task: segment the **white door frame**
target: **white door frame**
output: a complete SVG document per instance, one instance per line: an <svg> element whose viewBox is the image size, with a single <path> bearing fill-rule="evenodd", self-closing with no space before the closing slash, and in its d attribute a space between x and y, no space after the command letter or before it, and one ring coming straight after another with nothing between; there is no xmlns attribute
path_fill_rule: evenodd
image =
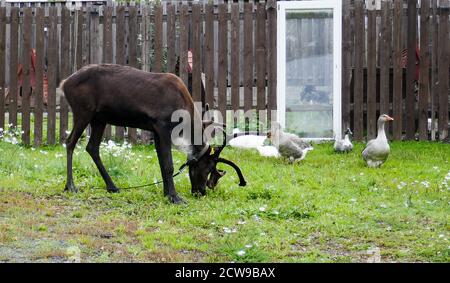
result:
<svg viewBox="0 0 450 283"><path fill-rule="evenodd" d="M341 66L342 40L342 0L314 0L312 1L283 1L277 2L277 90L277 120L284 129L285 125L285 115L286 107L285 103L286 79L286 41L285 37L286 33L286 10L295 9L333 9L333 62L334 66L333 71L333 132L336 139L341 139ZM314 138L313 140L330 140L334 138Z"/></svg>

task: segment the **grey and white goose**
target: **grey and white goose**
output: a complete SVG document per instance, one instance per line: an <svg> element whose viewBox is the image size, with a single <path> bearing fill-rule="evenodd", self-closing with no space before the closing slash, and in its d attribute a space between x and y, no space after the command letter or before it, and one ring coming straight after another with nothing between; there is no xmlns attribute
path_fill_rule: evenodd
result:
<svg viewBox="0 0 450 283"><path fill-rule="evenodd" d="M334 148L335 152L342 153L346 152L345 153L349 152L353 149L353 145L350 139L350 136L354 134L352 132L348 127L347 130L343 133L345 134L344 139L336 139L335 143L334 144Z"/></svg>
<svg viewBox="0 0 450 283"><path fill-rule="evenodd" d="M389 146L385 131L385 123L395 120L386 114L382 114L378 119L377 125L378 127L378 133L376 138L369 141L366 146L362 153L362 156L366 163L368 167L380 167L387 159L389 155L390 151L390 146Z"/></svg>
<svg viewBox="0 0 450 283"><path fill-rule="evenodd" d="M297 162L303 160L309 151L314 149L308 142L306 142L296 135L294 134L284 132L281 127L278 123L273 123L271 129L267 135L267 136L275 147L278 148L279 154L283 157L287 158L291 163Z"/></svg>

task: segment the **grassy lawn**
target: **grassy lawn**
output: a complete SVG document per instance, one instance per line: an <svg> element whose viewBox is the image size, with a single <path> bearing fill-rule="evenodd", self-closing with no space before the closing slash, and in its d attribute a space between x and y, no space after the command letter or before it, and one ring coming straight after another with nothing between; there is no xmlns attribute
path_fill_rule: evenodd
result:
<svg viewBox="0 0 450 283"><path fill-rule="evenodd" d="M73 255L79 253L82 262L127 262L132 261L171 262L358 262L373 261L379 251L382 262L450 262L449 208L450 204L450 144L419 142L395 142L391 144L392 153L387 162L381 169L366 168L360 156L363 144L358 144L352 153L344 155L334 154L330 143L318 144L301 164L291 165L281 159L260 157L256 151L245 151L228 148L222 154L240 165L248 183L247 187L239 187L237 177L233 171L221 164L228 172L214 191L209 190L206 197L197 198L190 195L190 183L186 172L175 179L177 190L189 203L185 206L172 205L163 197L161 185L148 188L123 190L118 194L108 194L94 164L84 149L84 140L77 149L74 158L75 183L81 189L78 194L63 192L65 180L65 149L61 146L37 148L28 148L0 141L0 262L23 261L61 262L74 259ZM132 148L104 145L102 151L102 157L116 184L123 187L145 183L161 178L155 150L151 147L137 146ZM179 167L186 158L182 153L174 152L175 165Z"/></svg>

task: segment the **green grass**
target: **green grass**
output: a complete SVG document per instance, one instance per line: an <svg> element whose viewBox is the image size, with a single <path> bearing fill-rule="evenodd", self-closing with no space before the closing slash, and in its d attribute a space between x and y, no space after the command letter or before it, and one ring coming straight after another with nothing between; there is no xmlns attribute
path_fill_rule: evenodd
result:
<svg viewBox="0 0 450 283"><path fill-rule="evenodd" d="M353 153L341 155L334 154L330 143L318 144L301 164L291 165L284 160L260 157L256 151L245 151L228 148L222 154L240 165L248 183L247 187L238 187L238 179L233 170L223 166L228 172L213 192L209 189L206 197L198 198L190 195L190 184L186 172L175 179L177 190L189 203L185 206L172 205L163 197L162 186L124 190L117 194L107 193L99 173L81 144L74 155L74 171L75 181L80 190L78 194L63 192L65 180L65 149L61 146L34 149L0 142L0 261L49 261L54 262L71 260L73 251L78 250L82 262L120 262L124 261L183 262L365 262L371 259L370 249L379 249L382 262L450 262L449 222L450 190L443 180L450 171L450 144L415 142L392 142L392 154L381 169L366 168L359 154L364 144L357 144ZM137 146L114 155L109 151L102 149L104 163L118 186L136 185L160 179L160 172L154 147ZM174 151L175 166L182 165L185 155Z"/></svg>

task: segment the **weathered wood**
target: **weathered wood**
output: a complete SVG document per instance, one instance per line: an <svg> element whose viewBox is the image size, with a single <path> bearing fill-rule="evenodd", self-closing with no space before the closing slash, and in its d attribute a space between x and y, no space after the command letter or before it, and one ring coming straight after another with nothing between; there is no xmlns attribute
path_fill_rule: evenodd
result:
<svg viewBox="0 0 450 283"><path fill-rule="evenodd" d="M227 17L227 4L219 4L219 20L218 27L219 25L218 42L218 48L219 52L218 57L218 107L220 112L222 116L223 122L226 122L227 91L228 62L227 58L228 53L227 49L228 43L228 33L227 26L228 28Z"/></svg>
<svg viewBox="0 0 450 283"><path fill-rule="evenodd" d="M363 80L364 78L363 73L365 50L365 36L364 19L363 0L355 0L355 64L354 87L354 138L357 140L362 140L364 135L363 118Z"/></svg>
<svg viewBox="0 0 450 283"><path fill-rule="evenodd" d="M408 55L406 77L406 139L411 140L415 138L416 129L415 120L415 103L416 99L414 85L415 84L416 64L415 55L417 43L416 35L417 25L417 16L416 5L417 1L408 1L408 5L407 30L407 49Z"/></svg>
<svg viewBox="0 0 450 283"><path fill-rule="evenodd" d="M76 67L86 66L90 63L89 44L90 44L89 39L90 15L90 7L86 7L85 14L84 16L83 10L76 10L76 17L78 18L77 23L77 31L78 29L77 36L77 49L80 50L77 54L77 60ZM80 62L78 58L81 58L81 62Z"/></svg>
<svg viewBox="0 0 450 283"><path fill-rule="evenodd" d="M403 43L402 38L402 21L403 17L402 8L402 1L395 1L394 4L393 27L393 119L394 117L393 126L393 138L396 140L402 140L403 100L403 79L402 56Z"/></svg>
<svg viewBox="0 0 450 283"><path fill-rule="evenodd" d="M57 57L58 53L57 48L58 44L57 39L57 8L53 6L49 8L49 15L48 38L48 50L47 54L48 66L48 94L47 117L47 144L51 145L55 144L56 122L56 101L57 67Z"/></svg>
<svg viewBox="0 0 450 283"><path fill-rule="evenodd" d="M344 0L343 2L342 37L342 102L341 106L342 116L342 133L348 128L350 128L350 88L352 72L351 71L351 57L350 48L353 44L351 30L350 0Z"/></svg>
<svg viewBox="0 0 450 283"><path fill-rule="evenodd" d="M277 71L277 56L276 52L277 44L276 46L277 34L277 13L276 6L277 4L275 0L268 0L266 5L267 9L268 27L268 48L267 52L268 60L267 60L269 68L268 69L268 100L269 120L271 121L276 119L276 115L272 115L272 111L277 110L277 99L276 95L277 81L276 77Z"/></svg>
<svg viewBox="0 0 450 283"><path fill-rule="evenodd" d="M377 26L376 21L376 10L368 10L367 44L367 120L367 124L366 128L367 132L367 139L372 139L376 137L377 129L377 106L376 101L377 95L376 91L377 75L376 53L377 41L376 30Z"/></svg>
<svg viewBox="0 0 450 283"><path fill-rule="evenodd" d="M428 124L429 92L430 88L429 81L430 52L429 45L429 36L430 28L429 24L430 0L421 0L420 19L420 66L419 89L419 140L428 140L428 135L427 128Z"/></svg>
<svg viewBox="0 0 450 283"><path fill-rule="evenodd" d="M214 8L213 4L207 4L205 8L205 70L205 88L206 96L205 100L207 104L209 104L210 108L214 108Z"/></svg>
<svg viewBox="0 0 450 283"><path fill-rule="evenodd" d="M431 80L430 93L431 97L430 101L431 107L430 111L431 117L431 140L435 141L436 137L437 128L435 127L436 121L436 110L438 107L437 102L439 101L438 96L438 68L437 70L438 62L438 26L437 15L438 17L437 8L437 0L432 0L432 16L433 14L431 25L431 40L432 44L431 61Z"/></svg>
<svg viewBox="0 0 450 283"><path fill-rule="evenodd" d="M201 38L202 30L200 22L201 16L201 5L197 3L192 5L192 36L193 40L192 45L193 60L192 81L192 94L194 102L201 102L203 103L201 95L201 76L202 64L201 59L202 61L201 54L202 54L201 49L202 49Z"/></svg>
<svg viewBox="0 0 450 283"><path fill-rule="evenodd" d="M244 3L244 52L243 56L244 64L244 111L246 114L246 129L248 125L248 119L250 119L249 112L252 108L253 100L253 80L254 76L253 55L253 3Z"/></svg>
<svg viewBox="0 0 450 283"><path fill-rule="evenodd" d="M76 28L76 34L75 55L75 70L80 70L83 65L83 18L84 20L83 14L83 10L76 10L75 13L76 25L73 27Z"/></svg>
<svg viewBox="0 0 450 283"><path fill-rule="evenodd" d="M61 75L61 79L65 79L71 74L70 65L70 24L71 26L70 11L63 5L61 12L61 69L60 71ZM60 101L60 130L59 134L60 138L60 143L64 143L66 139L66 132L68 128L68 104L64 96L61 96Z"/></svg>
<svg viewBox="0 0 450 283"><path fill-rule="evenodd" d="M256 24L256 37L255 48L256 52L255 57L256 65L257 91L257 96L258 124L258 131L261 132L265 131L264 126L266 123L266 115L264 111L266 108L266 41L266 12L264 3L257 3Z"/></svg>
<svg viewBox="0 0 450 283"><path fill-rule="evenodd" d="M129 30L128 37L129 35L128 41L129 61L129 65L136 68L139 68L137 58L137 33L138 29L137 24L137 10L135 6L131 6L127 9L129 9ZM128 138L131 143L137 143L137 130L134 128L128 128Z"/></svg>
<svg viewBox="0 0 450 283"><path fill-rule="evenodd" d="M21 101L22 135L22 142L26 145L30 145L30 104L31 94L30 73L31 65L30 67L31 47L31 39L32 33L31 29L32 25L32 12L31 8L27 7L23 11L23 21L21 33L22 37L22 52L21 56L22 72L23 75L22 80L22 86L21 93L22 97Z"/></svg>
<svg viewBox="0 0 450 283"><path fill-rule="evenodd" d="M40 79L36 79L36 84L34 92L35 97L34 112L34 145L39 147L42 143L43 119L43 84L44 69L45 59L44 40L45 36L44 29L44 8L37 8L35 20L36 24L36 35L35 33L36 41L36 65L35 74L36 78L42 78Z"/></svg>
<svg viewBox="0 0 450 283"><path fill-rule="evenodd" d="M119 5L116 10L116 43L115 41L116 47L116 64L125 65L125 6ZM124 127L115 127L115 138L118 140L122 140L124 137Z"/></svg>
<svg viewBox="0 0 450 283"><path fill-rule="evenodd" d="M449 118L448 114L449 88L449 43L449 10L442 10L439 19L439 32L438 45L439 60L438 64L439 90L439 111L438 118L439 140L445 140L448 136L448 126ZM448 2L446 0L446 5Z"/></svg>
<svg viewBox="0 0 450 283"><path fill-rule="evenodd" d="M240 56L240 30L239 7L239 3L233 3L231 10L231 73L231 104L234 111L238 110L240 105ZM236 127L238 120L238 111L234 114L233 126Z"/></svg>
<svg viewBox="0 0 450 283"><path fill-rule="evenodd" d="M391 114L389 109L390 103L389 99L390 97L390 87L389 83L390 75L390 59L392 51L391 50L391 15L390 11L391 7L389 1L382 1L381 25L380 42L380 114ZM388 135L391 131L390 122L386 127L386 131Z"/></svg>
<svg viewBox="0 0 450 283"><path fill-rule="evenodd" d="M6 70L5 65L6 35L6 7L0 7L0 128L5 129L5 87L6 89L5 82L5 74Z"/></svg>
<svg viewBox="0 0 450 283"><path fill-rule="evenodd" d="M10 55L9 70L10 74L9 91L9 119L8 123L13 126L17 126L17 110L18 104L17 100L18 96L18 89L17 85L18 81L17 73L18 65L18 28L19 20L18 16L19 10L16 6L11 8L10 25Z"/></svg>
<svg viewBox="0 0 450 283"><path fill-rule="evenodd" d="M189 24L188 5L182 3L180 10L181 10L180 15L179 41L179 56L180 60L179 65L180 77L187 86L188 84L188 76L187 69L188 59L187 55L188 49Z"/></svg>
<svg viewBox="0 0 450 283"><path fill-rule="evenodd" d="M154 40L155 44L154 49L155 54L154 63L152 70L155 72L162 72L163 47L163 9L162 5L158 4L155 7L155 21L154 25L155 29L155 36Z"/></svg>
<svg viewBox="0 0 450 283"><path fill-rule="evenodd" d="M113 7L109 6L105 6L103 12L103 63L113 63L112 29L112 23L113 19L112 17L113 11ZM104 137L106 140L110 140L112 136L112 130L111 125L107 125L104 131Z"/></svg>
<svg viewBox="0 0 450 283"><path fill-rule="evenodd" d="M167 5L167 72L174 73L175 73L176 57L175 47L176 39L176 6L169 2Z"/></svg>
<svg viewBox="0 0 450 283"><path fill-rule="evenodd" d="M151 38L151 30L150 13L151 15L150 7L142 3L141 4L141 18L142 16L141 26L142 42L141 47L142 69L142 70L146 71L150 71L151 60L150 60Z"/></svg>

